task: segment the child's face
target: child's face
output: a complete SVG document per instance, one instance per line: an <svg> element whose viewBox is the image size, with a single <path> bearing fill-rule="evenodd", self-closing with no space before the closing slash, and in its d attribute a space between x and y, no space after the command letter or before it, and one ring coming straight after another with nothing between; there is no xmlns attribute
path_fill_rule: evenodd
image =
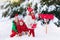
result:
<svg viewBox="0 0 60 40"><path fill-rule="evenodd" d="M15 21L18 22L18 17L15 17Z"/></svg>
<svg viewBox="0 0 60 40"><path fill-rule="evenodd" d="M32 13L31 11L31 15L34 15L33 11Z"/></svg>
<svg viewBox="0 0 60 40"><path fill-rule="evenodd" d="M23 24L23 22L20 22L21 27Z"/></svg>

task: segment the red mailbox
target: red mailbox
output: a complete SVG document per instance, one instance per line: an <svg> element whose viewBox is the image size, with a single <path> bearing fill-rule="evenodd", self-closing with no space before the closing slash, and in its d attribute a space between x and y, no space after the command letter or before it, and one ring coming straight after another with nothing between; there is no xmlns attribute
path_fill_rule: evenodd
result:
<svg viewBox="0 0 60 40"><path fill-rule="evenodd" d="M39 18L44 19L48 19L52 20L54 17L54 15L52 14L38 14L39 16Z"/></svg>

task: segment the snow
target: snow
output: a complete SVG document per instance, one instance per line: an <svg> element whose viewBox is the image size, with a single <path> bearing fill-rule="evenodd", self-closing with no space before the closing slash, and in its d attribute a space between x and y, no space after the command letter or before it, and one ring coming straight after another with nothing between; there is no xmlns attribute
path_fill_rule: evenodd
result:
<svg viewBox="0 0 60 40"><path fill-rule="evenodd" d="M54 15L53 23L56 22L58 22L58 20Z"/></svg>
<svg viewBox="0 0 60 40"><path fill-rule="evenodd" d="M8 9L9 8L5 9L0 9L0 18L2 18L2 14L6 12Z"/></svg>
<svg viewBox="0 0 60 40"><path fill-rule="evenodd" d="M48 9L47 5L44 5L41 10L44 11L42 10L46 11L47 7Z"/></svg>
<svg viewBox="0 0 60 40"><path fill-rule="evenodd" d="M42 6L39 2L37 6L38 8L37 10L39 14L40 13L42 12L41 8L42 10Z"/></svg>
<svg viewBox="0 0 60 40"><path fill-rule="evenodd" d="M50 5L48 9L48 12L55 10L57 8L53 5Z"/></svg>
<svg viewBox="0 0 60 40"><path fill-rule="evenodd" d="M8 2L1 2L0 5L1 3L0 8L0 19L1 19L3 14L7 11L9 11L7 10L11 7L9 5L5 10L4 8L10 3ZM1 9L2 4L3 6Z"/></svg>
<svg viewBox="0 0 60 40"><path fill-rule="evenodd" d="M18 39L23 40L60 40L60 28L59 28L56 26L54 24L51 20L50 23L48 26L48 31L46 35L46 25L41 25L41 21L38 21L37 24L37 28L35 30L35 37L30 36L30 38L28 35L24 35L20 37L16 36L12 38L9 37L11 33L12 23L12 21L13 19L6 20L9 18L5 18L7 19L3 21L0 21L0 40L20 40Z"/></svg>
<svg viewBox="0 0 60 40"><path fill-rule="evenodd" d="M5 3L3 8L4 8L11 3L7 2Z"/></svg>

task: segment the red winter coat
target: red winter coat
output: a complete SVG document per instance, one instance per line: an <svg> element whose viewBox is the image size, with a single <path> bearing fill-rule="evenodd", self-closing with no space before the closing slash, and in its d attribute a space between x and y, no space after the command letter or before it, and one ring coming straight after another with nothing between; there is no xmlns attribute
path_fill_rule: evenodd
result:
<svg viewBox="0 0 60 40"><path fill-rule="evenodd" d="M18 33L20 33L24 31L24 32L27 31L28 31L28 29L25 23L24 23L25 22L21 20L18 22L23 22L23 24L22 27L19 23L17 24L16 25Z"/></svg>

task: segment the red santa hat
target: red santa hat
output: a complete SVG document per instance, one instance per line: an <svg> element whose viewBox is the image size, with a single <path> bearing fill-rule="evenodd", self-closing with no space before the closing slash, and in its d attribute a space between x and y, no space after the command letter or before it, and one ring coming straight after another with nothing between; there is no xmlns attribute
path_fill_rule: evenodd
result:
<svg viewBox="0 0 60 40"><path fill-rule="evenodd" d="M31 7L28 7L27 9L30 14L33 10Z"/></svg>

